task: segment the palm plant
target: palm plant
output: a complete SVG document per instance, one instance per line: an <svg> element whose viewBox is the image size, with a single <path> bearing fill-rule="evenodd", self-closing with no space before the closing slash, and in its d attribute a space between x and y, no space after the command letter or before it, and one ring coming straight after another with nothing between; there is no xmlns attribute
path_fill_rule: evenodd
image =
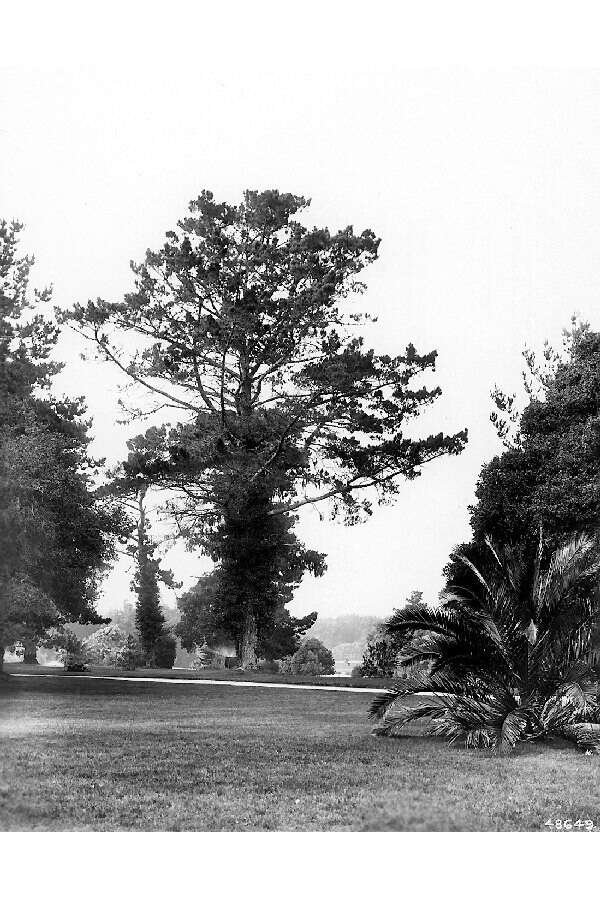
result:
<svg viewBox="0 0 600 900"><path fill-rule="evenodd" d="M554 734L566 737L586 752L600 752L600 707L596 674L588 659L592 629L600 614L600 593L595 586L600 566L600 549L595 538L583 535L573 538L555 551L547 565L543 566L543 539L534 553L517 546L496 547L490 538L477 563L457 553L454 558L470 576L471 588L450 585L439 608L420 611L398 610L388 622L388 633L401 636L412 633L398 661L406 676L390 691L375 697L369 715L380 720L373 733L394 736L406 723L428 718L431 733L447 737L451 743L462 739L467 747L512 750L519 740L532 740Z"/></svg>

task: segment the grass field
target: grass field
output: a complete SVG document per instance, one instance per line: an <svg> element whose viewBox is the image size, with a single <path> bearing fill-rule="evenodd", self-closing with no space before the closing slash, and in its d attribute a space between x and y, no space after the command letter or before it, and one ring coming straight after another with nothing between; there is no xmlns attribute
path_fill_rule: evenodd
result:
<svg viewBox="0 0 600 900"><path fill-rule="evenodd" d="M545 830L546 819L590 818L600 827L600 801L597 790L600 762L560 744L527 747L511 758L451 747L413 731L401 739L373 739L366 716L370 695L212 685L173 685L66 678L49 679L9 679L0 690L0 727L2 743L0 766L0 828L8 830Z"/></svg>

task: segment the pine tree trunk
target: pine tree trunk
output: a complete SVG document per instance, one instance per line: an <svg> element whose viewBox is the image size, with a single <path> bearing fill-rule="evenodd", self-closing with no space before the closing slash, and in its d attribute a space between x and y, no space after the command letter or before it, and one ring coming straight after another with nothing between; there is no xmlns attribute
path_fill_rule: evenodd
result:
<svg viewBox="0 0 600 900"><path fill-rule="evenodd" d="M37 645L34 641L30 640L23 640L24 650L24 655L23 660L24 664L38 664L37 655Z"/></svg>
<svg viewBox="0 0 600 900"><path fill-rule="evenodd" d="M250 609L246 615L240 648L241 666L244 669L255 669L257 666L257 658L256 651L258 639L256 620L252 611Z"/></svg>
<svg viewBox="0 0 600 900"><path fill-rule="evenodd" d="M0 675L4 675L4 671L3 668L4 664L5 648L3 644L0 644Z"/></svg>

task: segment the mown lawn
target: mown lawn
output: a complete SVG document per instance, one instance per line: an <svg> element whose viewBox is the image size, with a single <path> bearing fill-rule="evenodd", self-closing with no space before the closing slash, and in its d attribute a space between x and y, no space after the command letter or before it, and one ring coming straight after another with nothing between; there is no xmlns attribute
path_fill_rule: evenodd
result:
<svg viewBox="0 0 600 900"><path fill-rule="evenodd" d="M205 669L201 670L181 669L137 669L130 671L102 666L90 666L88 671L81 675L137 678L156 677L172 679L212 680L225 681L249 681L274 683L373 688L387 688L393 679L337 676L324 676L270 673L258 671L241 671L237 669ZM15 663L5 665L5 671L9 673L48 674L58 677L72 677L62 667L54 666L29 665Z"/></svg>
<svg viewBox="0 0 600 900"><path fill-rule="evenodd" d="M419 734L416 729L402 739L372 738L366 717L369 695L201 684L197 685L149 684L61 677L54 679L9 679L0 690L0 827L5 830L543 830L546 819L592 819L600 827L600 802L597 789L600 761L561 745L529 746L510 758L456 748Z"/></svg>

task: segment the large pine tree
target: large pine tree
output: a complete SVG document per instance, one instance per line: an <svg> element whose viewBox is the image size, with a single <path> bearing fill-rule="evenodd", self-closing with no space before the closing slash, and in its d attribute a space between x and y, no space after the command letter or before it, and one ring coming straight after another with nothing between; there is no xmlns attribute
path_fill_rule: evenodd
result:
<svg viewBox="0 0 600 900"><path fill-rule="evenodd" d="M290 515L305 505L325 502L350 525L369 513L374 495L384 502L397 493L402 478L417 478L426 462L463 450L467 434L417 436L406 426L439 396L440 388L428 389L421 379L435 368L436 352L419 355L411 344L398 356L379 355L365 348L360 326L366 318L352 301L365 292L360 273L377 258L379 239L368 229L357 235L350 226L333 235L327 228L308 228L297 218L309 206L305 198L272 190L246 192L241 204L217 203L207 190L190 205L190 214L167 234L164 246L133 267L136 288L120 302L91 301L71 312L71 323L96 344L99 352L150 393L157 408L170 408L181 422L139 441L144 475L151 475L176 494L171 509L180 533L192 547L211 547L225 569L231 560L232 590L224 600L239 612L243 665L253 665L267 601L247 580L232 587L247 549L236 535L267 532L270 517ZM212 538L217 528L224 539L219 548ZM125 350L133 338L137 348L133 357ZM125 347L119 344L120 333L128 336Z"/></svg>

